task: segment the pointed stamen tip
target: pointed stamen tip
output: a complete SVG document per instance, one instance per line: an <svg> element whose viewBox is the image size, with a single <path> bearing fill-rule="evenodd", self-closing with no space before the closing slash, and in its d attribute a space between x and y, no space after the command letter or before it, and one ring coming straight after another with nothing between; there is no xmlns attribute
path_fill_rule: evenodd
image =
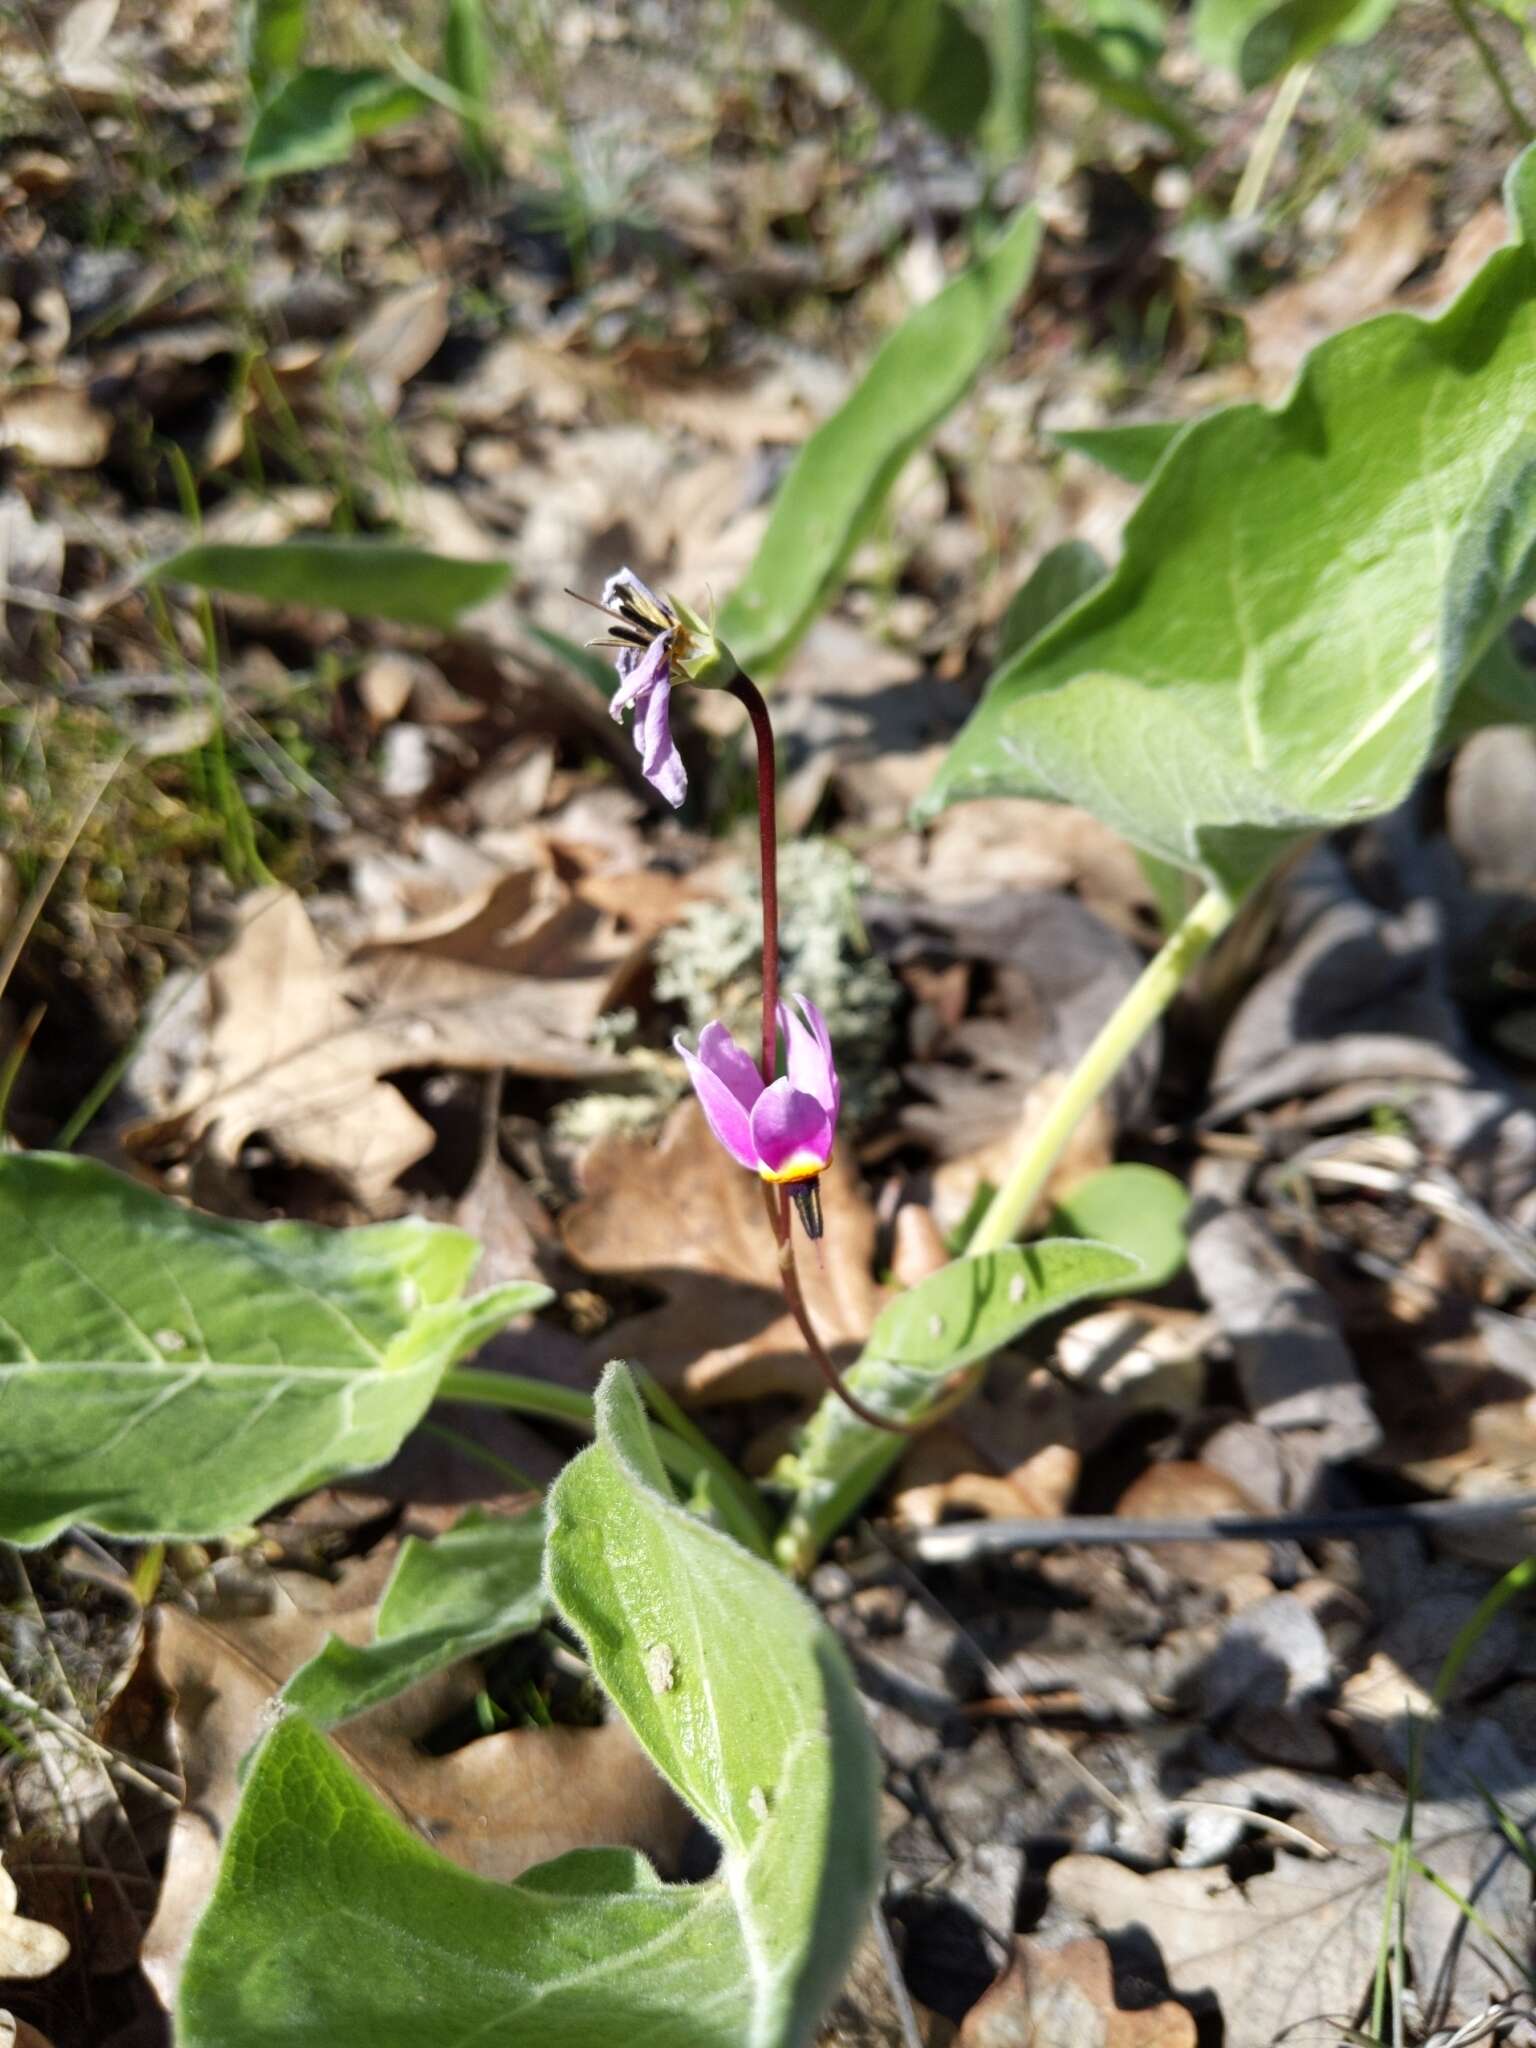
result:
<svg viewBox="0 0 1536 2048"><path fill-rule="evenodd" d="M813 1177L790 1187L790 1193L807 1236L814 1243L822 1239L824 1229L819 1177Z"/></svg>

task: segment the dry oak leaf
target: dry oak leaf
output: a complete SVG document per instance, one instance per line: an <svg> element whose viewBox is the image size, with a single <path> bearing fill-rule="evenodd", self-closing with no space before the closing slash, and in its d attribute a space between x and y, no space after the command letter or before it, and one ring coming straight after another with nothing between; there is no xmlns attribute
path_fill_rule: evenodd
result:
<svg viewBox="0 0 1536 2048"><path fill-rule="evenodd" d="M625 1843L644 1850L664 1871L674 1868L690 1818L620 1719L594 1728L555 1726L501 1731L442 1756L429 1756L416 1744L452 1705L466 1703L474 1688L461 1665L346 1723L329 1737L371 1791L452 1862L501 1883L572 1849ZM333 1604L323 1610L299 1608L289 1596L281 1612L216 1622L172 1606L154 1609L154 1652L160 1677L173 1695L173 1733L187 1792L172 1829L160 1899L141 1954L144 1970L168 2009L173 2004L187 1943L209 1897L225 1836L239 1800L238 1768L270 1722L275 1697L289 1677L333 1632L356 1644L372 1639L373 1608L393 1559L383 1546L326 1594ZM313 1598L318 1583L293 1575L298 1591Z"/></svg>
<svg viewBox="0 0 1536 2048"><path fill-rule="evenodd" d="M70 1944L63 1934L50 1925L29 1919L16 1913L17 1887L9 1874L0 1864L0 1980L37 1978L47 1975L63 1963L69 1954Z"/></svg>
<svg viewBox="0 0 1536 2048"><path fill-rule="evenodd" d="M661 1306L624 1319L604 1331L592 1357L635 1356L670 1390L695 1400L749 1400L771 1392L813 1396L822 1391L822 1379L782 1301L775 1248L759 1180L734 1162L711 1135L696 1102L680 1104L657 1140L615 1134L591 1146L581 1162L582 1197L560 1219L566 1252L591 1273L633 1275L666 1297ZM883 1298L871 1275L876 1225L851 1168L841 1156L821 1179L825 1227L819 1255L801 1238L797 1259L810 1317L834 1361L845 1370L860 1351Z"/></svg>
<svg viewBox="0 0 1536 2048"><path fill-rule="evenodd" d="M955 2048L1195 2048L1197 2033L1193 2016L1185 2007L1170 2001L1126 2011L1117 2006L1110 1954L1102 1940L1084 1936L1052 1949L1030 1935L1015 1936L1012 1962L965 2017Z"/></svg>
<svg viewBox="0 0 1536 2048"><path fill-rule="evenodd" d="M1054 1901L1108 1934L1133 1926L1157 1944L1172 1987L1182 1995L1208 1994L1219 2000L1228 2048L1268 2048L1283 2037L1301 2047L1333 2041L1368 1993L1379 1954L1390 1846L1402 1821L1402 1797L1376 1795L1345 1780L1263 1766L1189 1794L1290 1812L1306 1833L1335 1850L1325 1861L1279 1847L1272 1868L1238 1884L1222 1869L1160 1869L1145 1875L1106 1858L1072 1853L1051 1867L1050 1884ZM1449 2011L1483 1998L1489 1976L1487 1931L1516 1948L1529 1938L1529 1874L1491 1822L1471 1779L1507 1789L1523 1779L1518 1759L1498 1729L1482 1723L1456 1798L1422 1797L1415 1811L1414 1851L1450 1891L1420 1881L1409 1893L1405 1940L1413 1982L1441 1993ZM1475 1899L1480 1918L1474 1930L1455 1900Z"/></svg>

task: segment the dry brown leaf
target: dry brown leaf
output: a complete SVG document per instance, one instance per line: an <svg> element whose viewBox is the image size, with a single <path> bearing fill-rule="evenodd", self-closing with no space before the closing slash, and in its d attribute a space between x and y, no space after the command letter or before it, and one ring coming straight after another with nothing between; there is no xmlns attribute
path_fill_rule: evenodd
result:
<svg viewBox="0 0 1536 2048"><path fill-rule="evenodd" d="M1364 214L1333 261L1317 273L1268 292L1244 313L1249 359L1263 389L1277 393L1290 383L1307 352L1322 339L1378 310L1426 254L1432 231L1432 183L1424 173L1412 172L1387 189Z"/></svg>
<svg viewBox="0 0 1536 2048"><path fill-rule="evenodd" d="M1051 1373L1037 1370L1019 1386L1003 1389L995 1400L984 1395L947 1423L925 1433L907 1454L893 1503L894 1518L905 1528L930 1528L955 1513L1002 1519L1056 1517L1068 1512L1082 1466L1075 1442L1071 1399Z"/></svg>
<svg viewBox="0 0 1536 2048"><path fill-rule="evenodd" d="M581 1161L582 1198L561 1216L561 1236L570 1255L591 1272L632 1275L666 1296L664 1304L610 1326L594 1350L594 1362L616 1355L637 1355L666 1387L698 1400L747 1400L772 1391L813 1396L824 1384L782 1302L773 1240L758 1179L732 1161L710 1134L700 1109L691 1101L679 1106L657 1141L619 1135L597 1141ZM833 1360L846 1368L860 1350L882 1299L871 1275L876 1222L843 1155L822 1179L826 1231L820 1259L802 1239L797 1258L809 1311Z"/></svg>
<svg viewBox="0 0 1536 2048"><path fill-rule="evenodd" d="M399 407L402 387L428 363L448 333L451 287L445 279L429 279L384 295L345 349L343 359L346 369L364 379L373 407L389 418Z"/></svg>
<svg viewBox="0 0 1536 2048"><path fill-rule="evenodd" d="M102 461L111 442L112 426L110 415L93 405L83 389L54 384L19 391L0 404L0 448L10 448L45 468L90 469Z"/></svg>
<svg viewBox="0 0 1536 2048"><path fill-rule="evenodd" d="M1054 1949L1029 1935L1016 1935L1011 1963L964 2019L955 2048L1195 2048L1197 2033L1193 2016L1184 2006L1169 2001L1125 2011L1117 2005L1111 1957L1103 1941L1083 1936Z"/></svg>
<svg viewBox="0 0 1536 2048"><path fill-rule="evenodd" d="M0 1864L0 1980L40 1978L58 1968L70 1954L70 1943L55 1927L22 1916L16 1912L17 1888L8 1872Z"/></svg>
<svg viewBox="0 0 1536 2048"><path fill-rule="evenodd" d="M367 1201L384 1194L401 1171L431 1150L433 1130L378 1074L413 1061L403 1032L390 1048L347 1001L299 897L286 890L270 890L248 898L235 943L208 971L199 990L206 1028L198 1059L163 1114L128 1131L127 1144L144 1156L206 1144L218 1158L232 1165L251 1134L262 1130L286 1156L337 1175ZM430 1050L415 1054L416 1064L432 1059Z"/></svg>
<svg viewBox="0 0 1536 2048"><path fill-rule="evenodd" d="M1116 1504L1116 1515L1150 1519L1182 1519L1255 1513L1254 1505L1228 1476L1196 1461L1171 1460L1152 1465L1127 1487ZM1159 1544L1156 1553L1159 1562L1169 1571L1195 1585L1218 1587L1267 1571L1271 1561L1269 1544L1256 1540L1236 1539L1228 1541Z"/></svg>
<svg viewBox="0 0 1536 2048"><path fill-rule="evenodd" d="M570 1849L624 1843L643 1849L665 1870L674 1868L690 1818L619 1719L591 1729L541 1727L490 1734L442 1757L429 1756L415 1743L463 1683L450 1672L344 1725L330 1737L371 1791L450 1860L482 1876L505 1882ZM143 1946L143 1968L168 2009L172 2005L187 1941L207 1902L226 1830L238 1803L240 1762L265 1730L277 1691L332 1631L356 1643L371 1636L372 1608L390 1558L376 1553L334 1593L343 1604L318 1611L288 1605L272 1615L215 1623L178 1608L157 1608L155 1654L160 1674L174 1696L174 1735L187 1786L185 1802L173 1825L159 1905Z"/></svg>
<svg viewBox="0 0 1536 2048"><path fill-rule="evenodd" d="M1237 1883L1222 1869L1163 1869L1143 1874L1099 1856L1071 1854L1051 1867L1053 1899L1107 1934L1133 1927L1156 1943L1172 1987L1181 1994L1213 1994L1220 2002L1227 2042L1250 2048L1288 2038L1288 2030L1355 2012L1370 1988L1380 1949L1389 1848L1403 1818L1400 1796L1380 1797L1344 1780L1261 1766L1241 1777L1193 1788L1189 1796L1288 1814L1305 1833L1336 1851L1326 1860L1277 1846L1272 1867ZM1464 1771L1465 1797L1422 1799L1415 1812L1414 1851L1452 1891L1478 1903L1480 1927L1517 1946L1529 1933L1528 1873L1503 1842ZM1442 1994L1453 2012L1463 2000L1481 2000L1487 1989L1486 1947L1470 1935L1460 1903L1426 1882L1408 1894L1406 1931L1411 1981ZM1521 1768L1501 1730L1479 1723L1479 1747L1466 1751L1466 1769L1489 1785L1521 1782Z"/></svg>

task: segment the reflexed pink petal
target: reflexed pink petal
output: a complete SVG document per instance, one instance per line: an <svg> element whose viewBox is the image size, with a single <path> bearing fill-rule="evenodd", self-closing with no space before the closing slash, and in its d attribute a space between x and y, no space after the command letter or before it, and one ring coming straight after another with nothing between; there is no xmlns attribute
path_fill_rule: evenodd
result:
<svg viewBox="0 0 1536 2048"><path fill-rule="evenodd" d="M750 1136L760 1167L779 1174L794 1166L804 1165L807 1171L821 1170L830 1161L834 1134L832 1121L824 1107L813 1097L794 1088L788 1078L780 1079L762 1093L750 1116Z"/></svg>
<svg viewBox="0 0 1536 2048"><path fill-rule="evenodd" d="M706 1119L715 1137L741 1165L754 1170L759 1163L751 1137L748 1112L725 1081L707 1067L678 1038L673 1039L675 1048L683 1059Z"/></svg>
<svg viewBox="0 0 1536 2048"><path fill-rule="evenodd" d="M763 1091L764 1084L756 1062L739 1046L722 1022L712 1021L703 1028L699 1038L698 1059L727 1086L748 1112Z"/></svg>
<svg viewBox="0 0 1536 2048"><path fill-rule="evenodd" d="M682 804L687 788L686 771L670 733L669 708L671 689L670 680L665 678L655 684L637 704L634 733L646 778L675 809Z"/></svg>
<svg viewBox="0 0 1536 2048"><path fill-rule="evenodd" d="M667 677L673 636L669 633L659 635L643 653L626 649L619 652L616 662L620 682L610 701L610 713L615 722L622 722L623 713Z"/></svg>
<svg viewBox="0 0 1536 2048"><path fill-rule="evenodd" d="M829 1033L818 1008L802 995L795 995L790 1000L800 1007L798 1016L783 1002L778 1007L779 1024L786 1042L788 1078L796 1089L813 1097L824 1106L835 1126L840 1107L840 1084L836 1073Z"/></svg>

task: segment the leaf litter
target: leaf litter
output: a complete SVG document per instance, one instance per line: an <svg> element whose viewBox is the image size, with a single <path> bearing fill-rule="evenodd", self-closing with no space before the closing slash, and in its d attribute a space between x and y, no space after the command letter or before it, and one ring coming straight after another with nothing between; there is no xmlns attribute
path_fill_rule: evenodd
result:
<svg viewBox="0 0 1536 2048"><path fill-rule="evenodd" d="M551 224L546 106L515 85L511 182L493 207L469 202L448 148L423 120L275 197L227 269L207 244L237 183L227 38L203 13L82 1L7 70L38 131L0 152L7 255L0 518L11 862L44 845L109 731L136 747L54 896L4 1005L49 1004L7 1112L25 1143L51 1143L98 1076L129 1055L89 1145L223 1213L346 1219L452 1213L492 1238L484 1278L550 1279L556 1318L489 1359L569 1387L630 1353L761 1470L821 1384L780 1299L756 1190L709 1146L664 1048L709 992L667 948L700 905L736 910L734 706L701 705L682 744L719 793L680 825L652 813L590 677L531 630L580 635L562 585L595 586L623 560L723 601L752 561L783 466L957 236L957 167L878 125L870 163L849 159L840 98L813 44L760 22L796 136L723 90L701 155L699 90L664 78L605 8L567 9L573 118L596 136L577 230ZM997 1366L985 1395L910 1453L885 1499L893 1532L951 1517L1161 1516L1518 1491L1532 1482L1530 955L1529 748L1505 731L1463 745L1444 794L1346 838L1282 880L1118 1089L1071 1171L1130 1154L1171 1165L1195 1190L1191 1267L1155 1300L1100 1305ZM940 1619L877 1544L855 1535L815 1587L852 1648L886 1760L895 1951L929 2040L1185 2044L1216 2011L1230 2045L1340 2036L1369 1995L1410 1738L1455 1633L1528 1536L1503 1532L1032 1551L931 1576ZM1235 238L1213 267L1162 245L1138 188L1166 190L1164 162L1090 166L1088 203L1056 208L1046 270L992 371L908 474L779 681L787 831L855 845L870 955L898 992L870 1041L896 1092L859 1119L828 1183L825 1263L805 1266L813 1317L836 1357L855 1355L894 1269L912 1278L1009 1163L1004 1128L1075 1059L1156 931L1155 891L1124 844L1082 812L996 797L912 833L904 814L968 709L1013 593L1057 540L1113 546L1134 493L1045 434L1119 414L1185 418L1241 390L1280 391L1309 341L1381 305L1442 305L1506 233L1480 153L1398 127L1261 230L1258 291ZM255 1550L311 1545L307 1571L258 1574L272 1613L200 1612L240 1546L171 1558L147 1654L62 1584L45 1582L5 1668L35 1708L0 1786L23 1902L76 1953L12 1999L17 2040L163 2042L128 1980L172 1985L246 1754L283 1682L333 1626L368 1640L406 1501L505 1499L520 1455L553 1472L569 1434L500 1434L454 1408L459 1434L265 1519ZM612 1728L506 1727L429 1758L416 1741L437 1711L479 1712L481 1672L459 1665L342 1735L372 1783L451 1856L501 1876L574 1841L638 1840L675 1859L679 1814ZM1528 1827L1535 1669L1505 1634L1435 1726L1415 1821L1416 1854L1482 1916L1417 1883L1405 1924L1425 2028L1472 2016L1528 1938L1529 1886L1474 1787ZM137 572L197 537L143 448L158 436L190 467L206 540L275 542L375 532L513 571L507 591L447 629L220 594L215 645L185 587L150 597ZM1166 351L1094 354L1154 277L1173 307ZM208 174L173 202L180 159L138 164L122 123L127 94ZM180 1771L186 1807L158 1841L123 1759ZM883 1960L857 2013L828 2038L905 2039ZM117 1874L95 1886L82 1962L69 1861ZM1242 325L1246 362L1202 367L1200 337ZM654 96L645 151L623 123L638 66ZM1283 145L1301 166L1320 139L1305 122Z"/></svg>

